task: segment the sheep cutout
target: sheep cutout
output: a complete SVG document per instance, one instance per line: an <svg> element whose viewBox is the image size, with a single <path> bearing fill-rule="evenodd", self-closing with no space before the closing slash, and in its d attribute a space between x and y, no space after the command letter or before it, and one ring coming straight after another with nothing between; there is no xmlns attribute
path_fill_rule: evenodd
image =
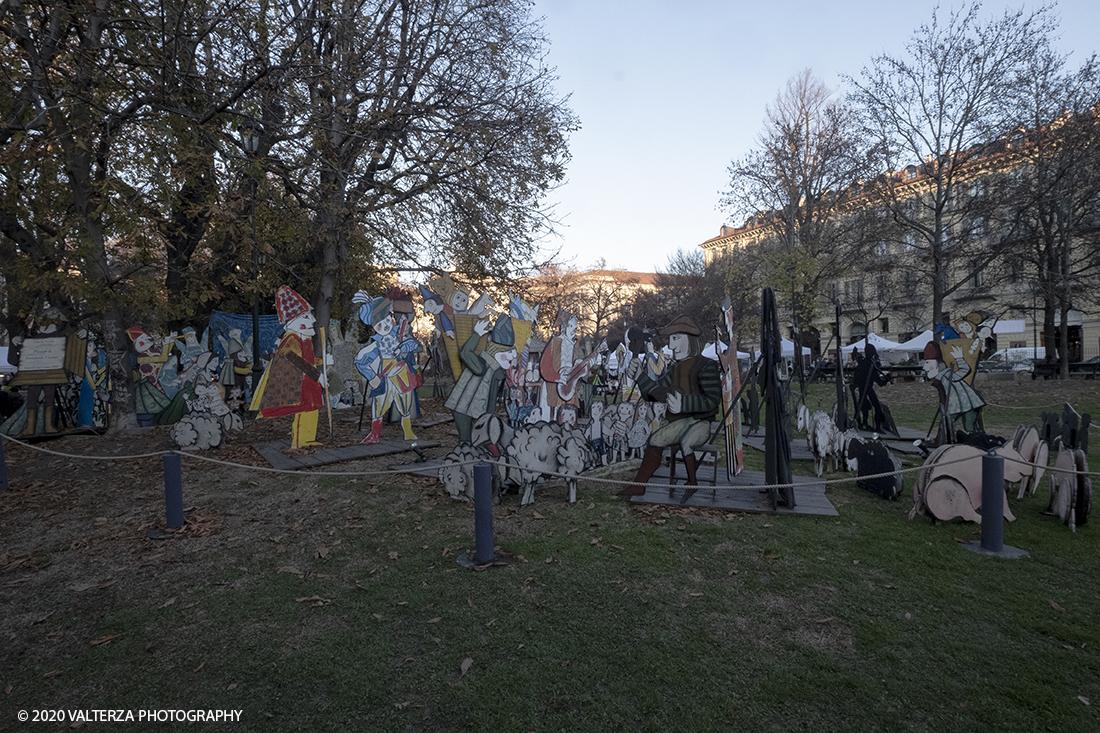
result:
<svg viewBox="0 0 1100 733"><path fill-rule="evenodd" d="M584 432L554 423L540 422L514 429L497 415L482 415L474 422L471 432L473 446L459 446L446 457L440 472L440 480L454 498L473 499L472 466L454 465L477 460L493 462L494 500L499 503L500 486L517 483L523 490L521 507L533 503L535 484L545 475L564 475L569 491L569 502L576 502L577 475L599 463L599 455L591 448Z"/></svg>
<svg viewBox="0 0 1100 733"><path fill-rule="evenodd" d="M510 468L518 469L518 476L523 489L521 507L534 503L534 486L544 475L563 475L569 490L569 503L576 503L577 476L597 463L597 457L589 446L586 436L580 431L568 429L556 424L542 422L515 430L511 443L507 446L506 455Z"/></svg>
<svg viewBox="0 0 1100 733"><path fill-rule="evenodd" d="M800 405L797 412L797 429L806 431L808 447L814 457L815 474L820 477L824 472L827 459L832 455L835 470L838 466L833 448L838 430L829 415L821 410L811 413L805 405Z"/></svg>
<svg viewBox="0 0 1100 733"><path fill-rule="evenodd" d="M862 479L857 482L858 486L888 500L896 500L903 488L903 476L899 472L902 466L900 461L875 434L872 440L857 438L848 440L845 447L847 469L856 471L859 477L877 476L879 477ZM896 473L890 476L878 476L892 471Z"/></svg>
<svg viewBox="0 0 1100 733"><path fill-rule="evenodd" d="M1083 450L1060 447L1054 468L1051 470L1048 509L1075 533L1076 526L1086 524L1091 507L1091 480L1088 474L1087 459Z"/></svg>
<svg viewBox="0 0 1100 733"><path fill-rule="evenodd" d="M1011 444L1024 460L1035 465L1031 474L1027 475L1021 480L1017 500L1021 499L1027 494L1034 494L1043 475L1049 460L1049 445L1046 441L1041 439L1038 429L1031 425L1019 425L1016 430Z"/></svg>
<svg viewBox="0 0 1100 733"><path fill-rule="evenodd" d="M982 457L987 451L968 445L954 444L939 447L930 454L918 475L914 488L913 506L909 514L911 520L918 514L930 514L933 518L945 521L959 517L965 520L980 523L981 517L977 510L981 508L982 496ZM1033 469L1025 463L1019 453L1008 444L993 451L1004 457L1004 477L1006 484L1021 481L1025 475L1033 475ZM1003 511L1005 519L1015 522L1015 517L1008 506L1007 492L1004 497Z"/></svg>
<svg viewBox="0 0 1100 733"><path fill-rule="evenodd" d="M862 436L856 428L850 428L844 431L836 430L830 452L835 467L850 471L858 471L858 462L849 456L849 448L853 446L855 442L862 441Z"/></svg>
<svg viewBox="0 0 1100 733"><path fill-rule="evenodd" d="M185 450L202 450L223 447L225 438L222 419L208 411L187 414L174 424L171 429L170 434L177 446Z"/></svg>
<svg viewBox="0 0 1100 733"><path fill-rule="evenodd" d="M473 469L476 462L486 461L490 462L496 459L488 449L479 446L459 445L453 451L443 458L438 477L448 494L454 499L473 502L474 498L474 484ZM495 465L492 474L492 491L493 503L500 503L501 479Z"/></svg>

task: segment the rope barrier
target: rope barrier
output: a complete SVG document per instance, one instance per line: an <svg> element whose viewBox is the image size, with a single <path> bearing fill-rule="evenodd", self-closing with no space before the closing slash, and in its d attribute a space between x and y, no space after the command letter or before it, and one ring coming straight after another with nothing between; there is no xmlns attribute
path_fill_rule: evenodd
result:
<svg viewBox="0 0 1100 733"><path fill-rule="evenodd" d="M4 439L33 450L62 457L79 459L113 461L114 460L128 460L163 456L166 451L162 451L151 453L121 456L100 456L80 455L70 454L54 451L31 444L3 434L0 439Z"/></svg>
<svg viewBox="0 0 1100 733"><path fill-rule="evenodd" d="M46 449L6 436L0 437L40 452L67 458L94 460L129 460L163 456L172 453L200 461L224 466L278 474L303 475L303 471L254 466L221 460L183 451L165 451L125 456L90 456L64 453ZM469 466L484 462L496 466L557 478L621 486L629 486L638 483L632 480L603 478L581 474L569 474L553 471L531 471L517 464L505 460L480 458L463 461L454 461L442 464L438 468ZM909 468L860 476L851 476L832 479L822 479L793 483L754 485L745 488L760 490L795 488L809 484L831 486L903 475L932 468L925 464ZM412 464L406 467L366 471L309 471L307 475L322 476L376 476L418 474L425 469L419 464ZM1100 472L1080 471L1075 469L1065 470L1009 456L1002 456L1005 460L1031 467L1067 474L1094 476L1100 476ZM980 454L943 462L936 462L935 467L944 467L982 458ZM649 481L645 485L652 488L672 488L685 485Z"/></svg>

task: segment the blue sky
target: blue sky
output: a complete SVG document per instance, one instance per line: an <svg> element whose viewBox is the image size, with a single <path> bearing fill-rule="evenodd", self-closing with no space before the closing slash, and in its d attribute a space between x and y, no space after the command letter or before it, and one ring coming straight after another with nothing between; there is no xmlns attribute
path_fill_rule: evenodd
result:
<svg viewBox="0 0 1100 733"><path fill-rule="evenodd" d="M827 84L841 89L841 73L858 77L861 69L880 53L903 56L905 43L919 25L929 21L936 3L925 0L840 0L834 3L788 0L753 2L693 0L535 0L534 16L543 18L551 42L550 63L557 68L559 93L572 93L571 104L583 127L571 137L572 160L566 184L556 192L557 213L567 225L546 246L560 249L562 258L584 270L603 257L609 266L644 272L666 267L669 253L693 247L718 234L723 223L738 224L718 209L719 192L727 186L727 165L750 150L763 125L764 111L791 77L808 67ZM1059 48L1080 63L1097 49L1100 3L1096 0L1061 0L1055 10L1061 20ZM1034 8L1040 3L986 2L983 13L1000 15L1005 9Z"/></svg>

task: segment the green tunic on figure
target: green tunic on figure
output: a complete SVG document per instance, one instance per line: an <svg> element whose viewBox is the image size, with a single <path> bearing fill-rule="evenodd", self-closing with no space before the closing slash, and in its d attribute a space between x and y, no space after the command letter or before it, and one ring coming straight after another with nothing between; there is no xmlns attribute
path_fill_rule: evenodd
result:
<svg viewBox="0 0 1100 733"><path fill-rule="evenodd" d="M505 377L505 372L497 360L483 351L475 351L481 336L475 333L464 342L459 351L459 356L465 367L444 405L454 413L461 442L469 442L470 438L469 429L474 419L495 409Z"/></svg>

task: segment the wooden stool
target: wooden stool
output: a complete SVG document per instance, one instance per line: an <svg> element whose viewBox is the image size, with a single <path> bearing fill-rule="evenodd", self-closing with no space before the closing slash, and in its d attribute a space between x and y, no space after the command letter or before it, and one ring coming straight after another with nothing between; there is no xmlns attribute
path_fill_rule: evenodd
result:
<svg viewBox="0 0 1100 733"><path fill-rule="evenodd" d="M717 445L708 443L695 448L695 453L702 454L702 459L698 462L696 471L698 480L698 471L709 455L713 462L712 486L716 487L718 471L718 449ZM668 447L669 453L668 461L669 471L669 483L675 485L676 483L676 457L680 450L679 446L674 445Z"/></svg>

